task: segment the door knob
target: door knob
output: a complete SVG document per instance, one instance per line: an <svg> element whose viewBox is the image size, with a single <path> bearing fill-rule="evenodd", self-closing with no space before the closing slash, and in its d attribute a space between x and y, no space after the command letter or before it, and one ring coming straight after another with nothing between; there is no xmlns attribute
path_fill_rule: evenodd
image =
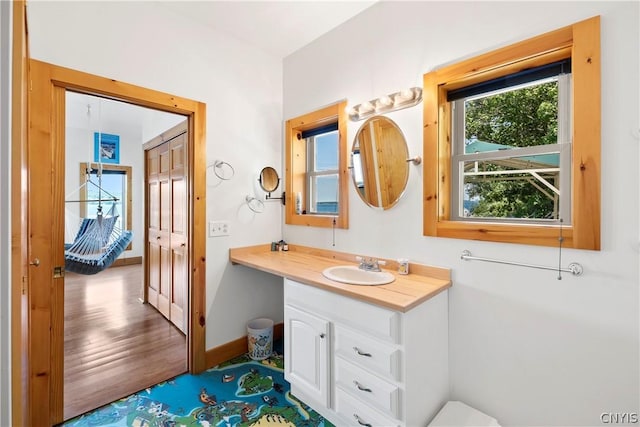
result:
<svg viewBox="0 0 640 427"><path fill-rule="evenodd" d="M31 262L28 264L36 267L38 267L40 265L40 261L39 258L36 258Z"/></svg>

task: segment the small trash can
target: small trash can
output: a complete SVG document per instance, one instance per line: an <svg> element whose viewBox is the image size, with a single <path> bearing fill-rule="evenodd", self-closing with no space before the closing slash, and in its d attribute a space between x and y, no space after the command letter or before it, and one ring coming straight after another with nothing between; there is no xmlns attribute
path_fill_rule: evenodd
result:
<svg viewBox="0 0 640 427"><path fill-rule="evenodd" d="M251 359L256 360L262 360L270 357L272 353L273 337L273 320L266 318L258 318L249 321L247 325L248 349L248 354Z"/></svg>

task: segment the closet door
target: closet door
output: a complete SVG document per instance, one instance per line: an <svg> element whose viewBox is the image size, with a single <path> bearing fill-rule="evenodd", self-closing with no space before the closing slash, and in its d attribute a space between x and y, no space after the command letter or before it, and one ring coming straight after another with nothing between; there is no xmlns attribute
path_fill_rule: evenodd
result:
<svg viewBox="0 0 640 427"><path fill-rule="evenodd" d="M171 220L172 212L171 191L170 168L171 163L169 145L166 143L158 147L157 146L160 166L159 176L160 198L160 228L156 239L159 246L159 281L158 304L157 309L166 317L170 319L171 280L172 282L171 272L172 268L170 239L171 235Z"/></svg>
<svg viewBox="0 0 640 427"><path fill-rule="evenodd" d="M151 149L146 151L146 176L147 220L148 233L147 242L146 273L147 301L156 308L158 308L158 297L160 286L160 247L159 242L160 238L160 196L159 173L159 164L158 149Z"/></svg>
<svg viewBox="0 0 640 427"><path fill-rule="evenodd" d="M147 284L148 302L166 317L170 319L170 299L171 269L170 234L171 216L170 183L170 154L168 144L164 144L147 151L147 179L148 219Z"/></svg>
<svg viewBox="0 0 640 427"><path fill-rule="evenodd" d="M187 134L185 128L161 135L148 143L152 148L146 149L147 173L147 223L148 230L146 263L147 291L147 301L183 332L186 333L188 312L188 225Z"/></svg>
<svg viewBox="0 0 640 427"><path fill-rule="evenodd" d="M187 274L188 264L187 258L188 246L187 220L188 216L187 208L188 204L187 177L187 152L187 145L186 132L170 141L170 154L171 158L170 177L172 214L171 221L170 247L171 253L171 266L170 319L184 333L187 322L188 278Z"/></svg>

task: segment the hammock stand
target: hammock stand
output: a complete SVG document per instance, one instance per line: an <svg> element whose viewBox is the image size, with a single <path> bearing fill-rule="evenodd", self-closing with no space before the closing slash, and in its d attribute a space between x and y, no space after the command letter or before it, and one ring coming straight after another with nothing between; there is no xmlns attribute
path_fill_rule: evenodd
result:
<svg viewBox="0 0 640 427"><path fill-rule="evenodd" d="M91 169L87 169L87 181L80 187L92 184L98 188L99 193L98 200L71 200L66 203L79 202L98 202L98 212L96 218L83 218L78 231L72 243L65 244L65 270L86 275L97 274L110 266L133 240L133 233L129 230L121 230L115 225L119 216L116 209L117 198L107 192L101 186L101 169L98 174L99 184L94 183L90 178ZM114 203L105 215L102 211L102 201L113 201ZM109 198L102 199L102 192L107 194Z"/></svg>

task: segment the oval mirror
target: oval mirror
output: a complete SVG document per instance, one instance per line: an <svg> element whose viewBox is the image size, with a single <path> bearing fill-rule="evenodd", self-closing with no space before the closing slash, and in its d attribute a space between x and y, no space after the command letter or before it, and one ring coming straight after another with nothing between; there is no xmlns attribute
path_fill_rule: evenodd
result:
<svg viewBox="0 0 640 427"><path fill-rule="evenodd" d="M273 167L266 167L262 169L259 178L259 182L262 189L266 192L270 193L274 191L278 188L279 184L279 177L276 171Z"/></svg>
<svg viewBox="0 0 640 427"><path fill-rule="evenodd" d="M367 120L358 131L352 146L352 178L358 194L369 206L388 209L395 205L402 195L406 187L409 172L408 157L408 148L403 134L395 122L385 116L376 116Z"/></svg>

